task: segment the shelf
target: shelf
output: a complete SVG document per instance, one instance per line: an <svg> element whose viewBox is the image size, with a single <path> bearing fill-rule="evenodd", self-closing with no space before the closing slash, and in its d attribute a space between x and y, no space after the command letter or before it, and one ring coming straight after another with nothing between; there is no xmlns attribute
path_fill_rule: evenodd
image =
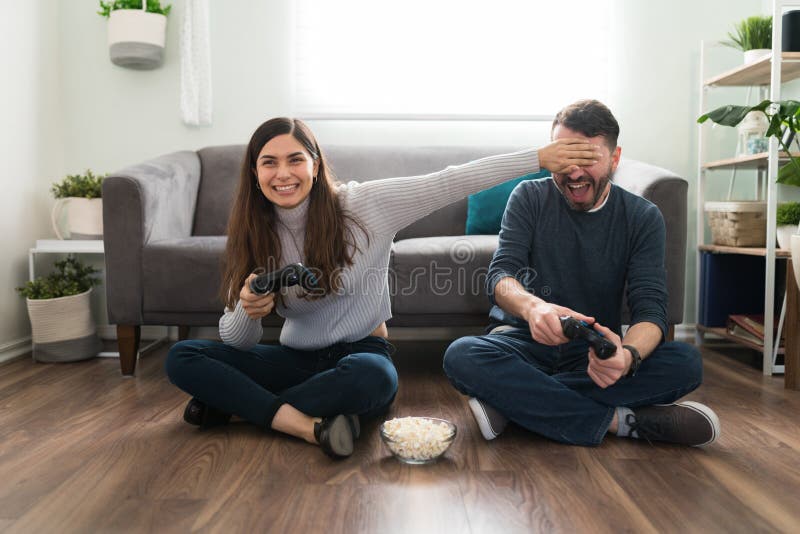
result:
<svg viewBox="0 0 800 534"><path fill-rule="evenodd" d="M752 247L738 247L718 245L699 245L697 250L708 252L724 254L735 254L757 256L766 257L766 248ZM788 250L776 248L775 253L777 258L787 258L791 257L791 252Z"/></svg>
<svg viewBox="0 0 800 534"><path fill-rule="evenodd" d="M35 248L30 251L37 253L95 253L102 254L104 251L104 243L102 239L96 240L67 240L46 239L42 240L37 240Z"/></svg>
<svg viewBox="0 0 800 534"><path fill-rule="evenodd" d="M696 328L699 332L715 334L725 339L732 341L756 351L761 352L764 350L763 344L756 343L750 340L729 333L725 327L708 327L700 324L696 324ZM782 346L777 349L778 350L777 354L784 354L786 349Z"/></svg>
<svg viewBox="0 0 800 534"><path fill-rule="evenodd" d="M757 61L737 67L715 77L705 80L704 86L739 86L766 85L770 83L771 67L771 60L772 54L770 53ZM800 52L782 52L781 83L785 83L800 77Z"/></svg>
<svg viewBox="0 0 800 534"><path fill-rule="evenodd" d="M707 170L720 169L730 169L734 168L745 169L766 169L768 164L768 152L755 154L714 161L703 164L703 169ZM779 161L784 162L788 161L788 157L786 152L779 152ZM800 157L800 152L792 152L792 157Z"/></svg>

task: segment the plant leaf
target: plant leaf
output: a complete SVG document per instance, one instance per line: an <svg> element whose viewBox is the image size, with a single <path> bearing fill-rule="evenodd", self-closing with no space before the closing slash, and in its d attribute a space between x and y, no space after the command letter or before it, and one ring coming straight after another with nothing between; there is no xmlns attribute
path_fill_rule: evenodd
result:
<svg viewBox="0 0 800 534"><path fill-rule="evenodd" d="M778 172L777 183L779 183L787 185L800 186L800 165L797 161L797 159L792 159L792 160L780 168Z"/></svg>

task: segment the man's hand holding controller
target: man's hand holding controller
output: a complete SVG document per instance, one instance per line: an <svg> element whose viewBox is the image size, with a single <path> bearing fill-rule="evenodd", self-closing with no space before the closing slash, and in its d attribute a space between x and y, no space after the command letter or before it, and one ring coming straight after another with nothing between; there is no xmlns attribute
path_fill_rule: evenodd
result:
<svg viewBox="0 0 800 534"><path fill-rule="evenodd" d="M632 358L630 354L623 350L621 340L613 331L595 322L594 318L577 312L566 307L560 306L543 301L539 301L529 308L526 318L530 329L532 338L539 343L551 346L567 343L570 339L565 333L562 318L567 316L592 326L594 331L598 332L604 340L615 346L616 350L613 355L604 359L599 358L594 348L590 343L587 373L599 387L606 388L615 383L628 372L632 362Z"/></svg>

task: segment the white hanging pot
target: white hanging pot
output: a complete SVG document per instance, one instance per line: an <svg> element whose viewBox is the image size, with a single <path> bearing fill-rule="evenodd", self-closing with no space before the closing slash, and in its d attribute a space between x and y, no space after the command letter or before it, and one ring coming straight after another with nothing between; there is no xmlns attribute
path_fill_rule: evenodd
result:
<svg viewBox="0 0 800 534"><path fill-rule="evenodd" d="M754 62L771 53L772 49L752 49L750 50L744 51L744 63L747 64Z"/></svg>
<svg viewBox="0 0 800 534"><path fill-rule="evenodd" d="M42 362L66 362L84 360L96 356L102 348L102 344L96 334L96 330L91 315L90 301L91 289L81 294L51 299L27 299L27 306L32 328L33 354L34 360Z"/></svg>
<svg viewBox="0 0 800 534"><path fill-rule="evenodd" d="M66 211L67 230L69 234L69 239L102 239L103 227L102 198L89 199L77 197L67 197L56 200L51 213L51 221L53 229L58 239L65 239L60 229L60 223L62 212Z"/></svg>
<svg viewBox="0 0 800 534"><path fill-rule="evenodd" d="M119 9L111 11L108 22L108 40L111 62L119 66L139 70L155 69L162 64L166 37L166 27L167 19L165 15L133 9Z"/></svg>

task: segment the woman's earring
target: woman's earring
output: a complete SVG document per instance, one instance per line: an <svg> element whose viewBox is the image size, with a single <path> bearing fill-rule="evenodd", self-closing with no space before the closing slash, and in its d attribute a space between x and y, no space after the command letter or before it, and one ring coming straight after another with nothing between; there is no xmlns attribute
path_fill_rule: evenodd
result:
<svg viewBox="0 0 800 534"><path fill-rule="evenodd" d="M313 176L313 184L316 184L317 182L317 176Z"/></svg>
<svg viewBox="0 0 800 534"><path fill-rule="evenodd" d="M261 190L260 185L257 179L255 182L256 189L257 188L260 192Z"/></svg>

